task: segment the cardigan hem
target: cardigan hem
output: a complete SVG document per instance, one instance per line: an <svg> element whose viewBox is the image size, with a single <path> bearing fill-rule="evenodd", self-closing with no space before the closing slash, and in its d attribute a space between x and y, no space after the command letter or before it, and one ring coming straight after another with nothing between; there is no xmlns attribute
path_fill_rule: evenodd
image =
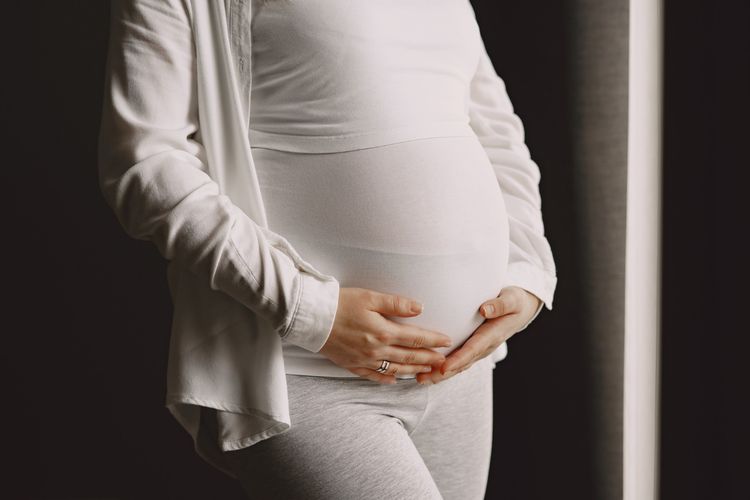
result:
<svg viewBox="0 0 750 500"><path fill-rule="evenodd" d="M166 399L165 406L192 438L195 451L207 462L231 477L236 477L223 453L247 447L286 431L291 428L291 422L282 416L270 414L259 410L232 403L203 399L183 394L169 394ZM216 434L207 440L201 431L202 423L201 408L207 408L220 412L236 414L248 417L252 419L249 426L258 427L259 420L268 425L257 431L243 431L244 436L238 439L222 439L217 430L213 429Z"/></svg>

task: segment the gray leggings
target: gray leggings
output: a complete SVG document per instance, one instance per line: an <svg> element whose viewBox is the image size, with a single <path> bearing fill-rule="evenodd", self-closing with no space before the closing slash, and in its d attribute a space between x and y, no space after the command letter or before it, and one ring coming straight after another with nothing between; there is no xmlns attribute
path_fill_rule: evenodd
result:
<svg viewBox="0 0 750 500"><path fill-rule="evenodd" d="M292 429L246 448L229 452L231 466L250 499L326 499L482 500L484 496L488 477L492 442L493 370L485 358L470 368L438 384L422 386L413 379L398 379L394 385L381 384L361 378L325 377L287 374Z"/></svg>

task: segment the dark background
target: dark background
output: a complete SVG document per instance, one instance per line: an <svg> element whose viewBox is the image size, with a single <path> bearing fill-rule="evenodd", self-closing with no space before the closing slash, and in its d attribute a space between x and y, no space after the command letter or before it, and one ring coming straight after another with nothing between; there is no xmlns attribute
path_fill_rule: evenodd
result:
<svg viewBox="0 0 750 500"><path fill-rule="evenodd" d="M664 281L662 349L662 449L661 466L663 499L747 499L750 495L748 476L750 469L750 392L748 304L748 237L750 206L748 188L750 110L750 2L736 0L720 2L672 0L666 2L665 70L664 193L663 277Z"/></svg>
<svg viewBox="0 0 750 500"><path fill-rule="evenodd" d="M35 1L33 17L25 18L34 43L10 45L21 52L22 69L34 71L34 83L9 96L7 106L19 114L8 150L21 154L2 168L10 219L3 248L10 272L9 328L3 328L4 345L6 455L12 462L8 498L243 498L238 485L194 454L191 439L163 406L171 310L163 260L154 247L126 237L97 189L95 158L107 33L108 1L67 2ZM664 135L664 275L661 448L661 499L745 499L748 449L748 373L742 364L748 352L748 328L741 317L748 293L740 284L747 266L747 184L740 176L750 165L742 148L748 145L748 3L739 1L666 0ZM567 83L571 57L566 1L474 2L489 52L526 127L527 143L542 172L545 227L557 261L559 282L553 311L544 310L527 332L512 339L508 356L495 370L495 441L487 499L595 498L589 452L591 437L587 368L582 361L583 339L577 333L582 311L577 304L579 255L573 238L568 238L575 194L570 176L570 90Z"/></svg>

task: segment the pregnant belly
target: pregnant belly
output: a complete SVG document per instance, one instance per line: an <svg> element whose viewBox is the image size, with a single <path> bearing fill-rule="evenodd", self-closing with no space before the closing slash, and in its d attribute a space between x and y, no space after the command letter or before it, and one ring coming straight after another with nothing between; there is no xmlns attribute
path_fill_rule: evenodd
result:
<svg viewBox="0 0 750 500"><path fill-rule="evenodd" d="M353 151L319 154L296 153L260 148L253 151L270 228L286 237L302 256L321 271L336 277L342 287L361 287L416 299L424 304L423 313L412 318L388 317L399 323L412 324L448 335L455 341L450 348L434 348L445 355L457 347L484 321L478 310L481 303L498 295L504 285L508 255L508 223L501 191L485 152L476 137L447 137L415 140ZM322 356L299 348L299 355Z"/></svg>

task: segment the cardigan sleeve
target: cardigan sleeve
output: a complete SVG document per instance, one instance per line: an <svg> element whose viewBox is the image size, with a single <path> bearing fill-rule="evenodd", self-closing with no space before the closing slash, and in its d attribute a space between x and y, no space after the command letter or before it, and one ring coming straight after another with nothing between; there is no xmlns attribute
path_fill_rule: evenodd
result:
<svg viewBox="0 0 750 500"><path fill-rule="evenodd" d="M261 228L224 194L208 173L203 145L197 140L198 125L196 58L188 7L184 0L114 0L111 4L110 31L98 149L98 173L101 192L127 234L135 239L152 241L162 256L206 280L213 290L220 290L271 322L281 338L315 353L324 345L331 331L338 303L339 283L335 280L324 281L298 268L289 256L271 244Z"/></svg>
<svg viewBox="0 0 750 500"><path fill-rule="evenodd" d="M509 259L506 286L518 286L536 295L541 301L533 317L523 326L522 331L538 316L544 306L551 310L557 281L555 264L549 243L544 233L539 185L541 175L539 167L531 157L525 141L523 125L510 100L503 80L496 72L480 34L479 38L481 49L478 65L470 83L469 102L468 106L471 126L488 155L503 195L509 220Z"/></svg>

